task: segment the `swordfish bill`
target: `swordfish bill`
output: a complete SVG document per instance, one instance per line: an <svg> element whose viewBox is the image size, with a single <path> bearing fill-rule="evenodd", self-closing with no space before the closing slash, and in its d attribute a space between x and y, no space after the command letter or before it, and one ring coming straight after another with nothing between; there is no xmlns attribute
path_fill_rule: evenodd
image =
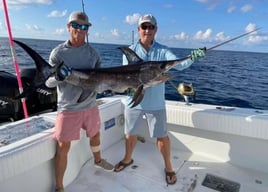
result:
<svg viewBox="0 0 268 192"><path fill-rule="evenodd" d="M90 91L95 91L99 93L108 90L115 92L122 93L129 88L133 88L135 92L130 104L132 108L139 104L142 100L146 89L169 80L175 76L167 73L170 69L188 58L165 61L143 61L134 51L127 47L121 47L119 48L125 55L130 65L122 65L114 67L101 68L97 68L85 70L73 69L70 75L64 80L69 83L81 87L85 92ZM24 49L34 61L36 66L36 74L34 78L35 79L30 86L33 90L45 85L45 82L49 77L54 75L57 79L57 73L65 63L62 63L53 67L46 62L38 53L28 46L20 41L14 40L15 44L16 43ZM28 94L23 92L18 98L24 97Z"/></svg>

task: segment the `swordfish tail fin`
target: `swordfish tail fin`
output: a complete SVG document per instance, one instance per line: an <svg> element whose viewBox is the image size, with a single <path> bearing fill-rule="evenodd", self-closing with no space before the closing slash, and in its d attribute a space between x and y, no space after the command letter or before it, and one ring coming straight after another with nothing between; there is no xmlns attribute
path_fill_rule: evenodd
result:
<svg viewBox="0 0 268 192"><path fill-rule="evenodd" d="M34 61L36 68L36 77L40 78L38 79L35 80L39 80L41 77L41 79L46 80L53 72L54 74L54 69L50 66L46 60L42 58L40 54L39 54L34 50L25 44L17 40L13 40L13 41L26 51L28 54Z"/></svg>
<svg viewBox="0 0 268 192"><path fill-rule="evenodd" d="M24 88L24 92L17 96L16 95L16 99L26 97L34 93L38 88L42 88L46 87L45 85L45 81L47 80L49 76L54 73L55 69L50 66L38 53L31 48L25 44L19 41L15 40L12 40L28 53L29 56L34 60L36 72L34 77L32 78L34 79L31 84Z"/></svg>

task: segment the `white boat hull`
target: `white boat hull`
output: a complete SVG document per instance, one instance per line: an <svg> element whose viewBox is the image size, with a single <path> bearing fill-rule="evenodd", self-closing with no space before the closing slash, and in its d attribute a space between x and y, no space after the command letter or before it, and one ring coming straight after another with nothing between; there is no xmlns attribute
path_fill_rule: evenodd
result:
<svg viewBox="0 0 268 192"><path fill-rule="evenodd" d="M81 131L81 140L73 142L68 159L68 165L64 179L65 191L69 192L74 191L78 192L91 191L189 191L215 191L201 184L208 173L238 183L240 192L266 192L268 187L268 115L268 111L261 110L222 107L217 110L216 106L195 104L189 105L179 102L167 101L167 115L169 134L172 146L172 163L177 174L178 182L173 186L166 186L164 178L164 170L163 161L155 145L155 140L150 138L144 120L143 124L145 128L139 135L145 139L145 143L138 142L133 157L135 166L118 173L107 173L94 167L88 141L83 131ZM53 128L25 139L0 147L0 191L11 192L29 191L48 192L53 191L54 181L54 166L55 142L52 138ZM102 122L101 135L103 157L114 164L123 158L124 150L124 136L123 129L124 125L122 96L101 99L100 109ZM55 122L56 113L48 113L39 116L50 122ZM0 126L0 130L15 125L15 123Z"/></svg>

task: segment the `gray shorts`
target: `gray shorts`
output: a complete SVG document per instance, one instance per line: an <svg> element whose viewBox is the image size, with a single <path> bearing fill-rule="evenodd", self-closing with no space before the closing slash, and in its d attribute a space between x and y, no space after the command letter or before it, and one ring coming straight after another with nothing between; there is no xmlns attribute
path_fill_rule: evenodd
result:
<svg viewBox="0 0 268 192"><path fill-rule="evenodd" d="M131 109L127 107L125 109L125 134L133 135L137 135L139 132L141 128L145 128L146 127L142 127L143 115L147 121L147 125L149 129L150 137L158 138L163 137L167 135L166 116L166 111L165 109L161 110L148 110Z"/></svg>

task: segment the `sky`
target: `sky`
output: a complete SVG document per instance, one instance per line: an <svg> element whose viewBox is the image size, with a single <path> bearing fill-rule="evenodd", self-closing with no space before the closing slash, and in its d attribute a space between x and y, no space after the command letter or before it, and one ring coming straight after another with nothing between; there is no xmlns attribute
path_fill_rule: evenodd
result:
<svg viewBox="0 0 268 192"><path fill-rule="evenodd" d="M134 33L134 41L138 40L137 26L138 18L142 15L149 13L156 17L158 25L158 31L156 36L156 40L161 43L170 47L183 48L189 48L193 49L203 47L209 48L222 42L258 28L259 30L249 35L219 47L216 49L223 50L248 51L268 53L268 0L84 0L83 6L80 0L6 0L8 7L8 14L13 38L26 38L56 40L67 40L69 36L66 25L71 12L84 10L87 14L92 25L89 30L89 42L98 43L103 43L122 44L127 45L132 43ZM0 6L0 37L8 37L6 22L6 16L3 10L3 0Z"/></svg>

